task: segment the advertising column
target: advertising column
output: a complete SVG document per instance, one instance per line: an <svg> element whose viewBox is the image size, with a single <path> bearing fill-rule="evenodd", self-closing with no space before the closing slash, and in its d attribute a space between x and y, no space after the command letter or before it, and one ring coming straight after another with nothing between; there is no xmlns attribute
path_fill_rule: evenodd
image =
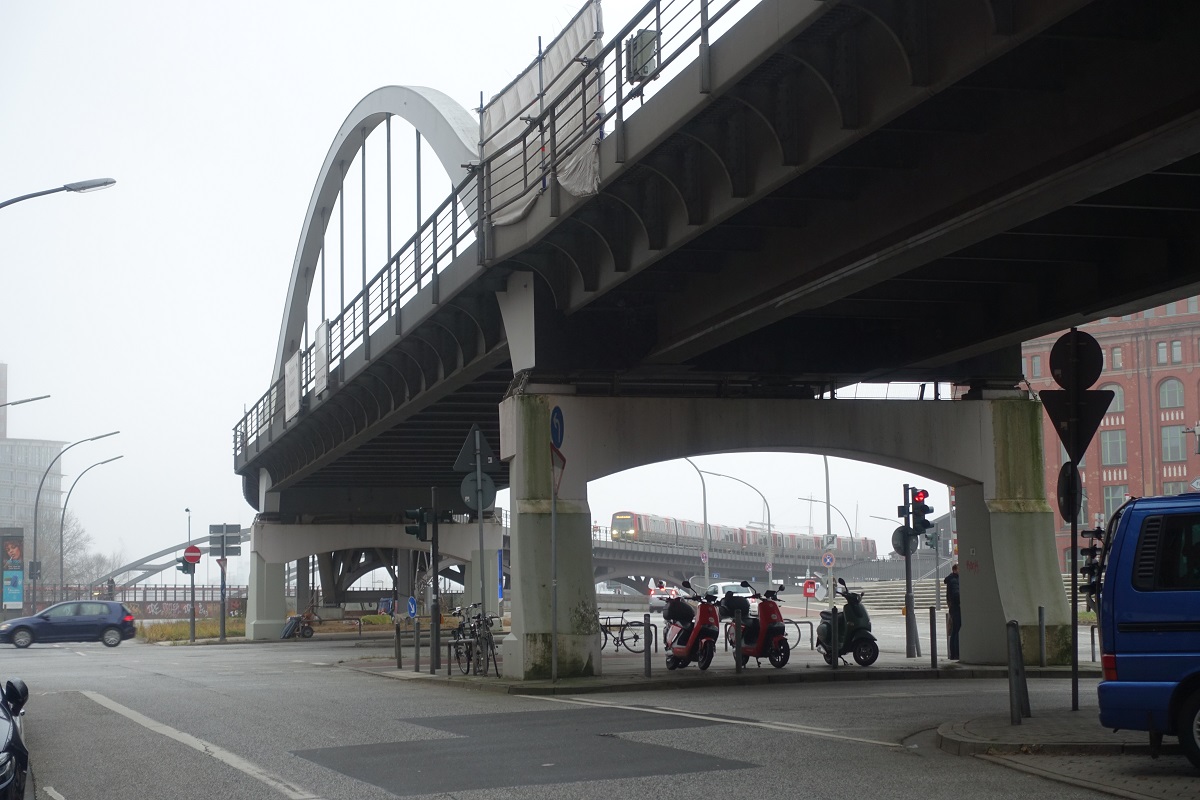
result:
<svg viewBox="0 0 1200 800"><path fill-rule="evenodd" d="M4 610L15 609L19 610L23 608L24 598L23 528L0 528L0 551L3 587L2 596L2 606Z"/></svg>

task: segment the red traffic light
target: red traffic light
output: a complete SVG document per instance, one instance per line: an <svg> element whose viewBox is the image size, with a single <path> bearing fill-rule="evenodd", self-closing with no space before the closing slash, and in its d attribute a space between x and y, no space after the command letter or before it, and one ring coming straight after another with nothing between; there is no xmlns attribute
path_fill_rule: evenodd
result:
<svg viewBox="0 0 1200 800"><path fill-rule="evenodd" d="M913 501L920 503L923 503L929 496L929 491L922 489L914 490L913 497Z"/></svg>

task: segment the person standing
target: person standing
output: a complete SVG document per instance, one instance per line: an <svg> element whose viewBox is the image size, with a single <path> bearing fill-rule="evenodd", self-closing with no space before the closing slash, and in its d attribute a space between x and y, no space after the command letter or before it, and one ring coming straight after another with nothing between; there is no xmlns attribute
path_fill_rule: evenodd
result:
<svg viewBox="0 0 1200 800"><path fill-rule="evenodd" d="M960 601L960 591L958 566L956 562L952 567L951 573L943 580L946 587L946 597L950 618L950 623L948 641L949 659L955 661L960 660L959 645L959 633L962 623Z"/></svg>

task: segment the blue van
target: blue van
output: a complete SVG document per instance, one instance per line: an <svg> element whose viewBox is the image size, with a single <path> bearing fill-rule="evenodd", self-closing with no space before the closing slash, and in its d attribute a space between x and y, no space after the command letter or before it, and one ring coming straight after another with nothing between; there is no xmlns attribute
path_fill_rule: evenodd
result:
<svg viewBox="0 0 1200 800"><path fill-rule="evenodd" d="M1134 498L1119 509L1106 526L1098 562L1091 567L1098 579L1098 627L1101 646L1103 679L1098 688L1101 725L1108 728L1147 731L1156 750L1165 735L1177 736L1182 750L1194 766L1200 767L1200 493L1173 496Z"/></svg>

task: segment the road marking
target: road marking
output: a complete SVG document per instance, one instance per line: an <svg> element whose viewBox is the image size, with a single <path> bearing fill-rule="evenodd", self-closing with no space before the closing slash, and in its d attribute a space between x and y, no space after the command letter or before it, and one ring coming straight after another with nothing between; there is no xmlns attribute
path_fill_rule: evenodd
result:
<svg viewBox="0 0 1200 800"><path fill-rule="evenodd" d="M657 707L627 705L591 699L542 696L529 696L529 699L534 699L578 705L611 708L647 713L677 716L720 724L740 725L764 729L874 745L893 748L904 748L901 743L883 741L851 736L834 732L830 729L805 726L793 723L758 720L745 720L716 716L676 709Z"/></svg>
<svg viewBox="0 0 1200 800"><path fill-rule="evenodd" d="M225 763L274 789L290 800L321 800L318 796L287 782L281 777L265 770L233 753L208 742L151 719L96 692L82 690L81 694L150 730L165 736Z"/></svg>
<svg viewBox="0 0 1200 800"><path fill-rule="evenodd" d="M47 792L53 800L66 800L66 798L51 787L45 787L46 794Z"/></svg>

